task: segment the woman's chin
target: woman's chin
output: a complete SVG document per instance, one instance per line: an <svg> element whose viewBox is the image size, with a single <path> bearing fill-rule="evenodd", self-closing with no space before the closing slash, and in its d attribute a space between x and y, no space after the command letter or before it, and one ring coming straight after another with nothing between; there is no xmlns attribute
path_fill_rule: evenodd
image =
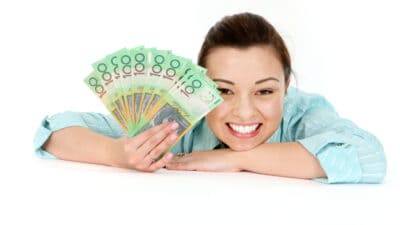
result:
<svg viewBox="0 0 400 225"><path fill-rule="evenodd" d="M228 147L232 150L235 151L245 151L250 150L256 147L259 144L231 144L230 146L227 142Z"/></svg>

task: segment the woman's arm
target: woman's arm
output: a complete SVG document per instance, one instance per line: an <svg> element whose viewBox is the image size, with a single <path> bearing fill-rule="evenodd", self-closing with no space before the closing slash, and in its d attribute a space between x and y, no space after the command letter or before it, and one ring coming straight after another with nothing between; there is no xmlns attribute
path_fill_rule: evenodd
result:
<svg viewBox="0 0 400 225"><path fill-rule="evenodd" d="M177 136L174 132L176 128L176 124L166 123L154 127L134 137L130 138L125 136L117 139L111 138L97 133L87 128L81 127L70 127L62 129L53 133L43 147L49 152L61 159L89 163L100 164L117 167L129 168L149 172L162 168L172 157L172 153L165 154L160 160L156 161L164 151L168 149L175 140Z"/></svg>
<svg viewBox="0 0 400 225"><path fill-rule="evenodd" d="M197 151L182 157L175 157L166 167L170 169L185 170L220 171L236 171L245 170L265 174L289 177L306 178L326 178L324 179L317 179L322 182L335 183L381 183L386 173L386 161L383 149L378 140L370 134L358 128L349 121L338 119L335 123L331 123L332 127L328 126L311 136L307 137L299 138L301 140L294 142L272 143L264 143L251 150L238 152L227 149L204 151Z"/></svg>
<svg viewBox="0 0 400 225"><path fill-rule="evenodd" d="M246 151L233 151L229 149L224 149L205 151L198 151L179 157L175 157L167 166L168 169L183 170L220 171L224 171L228 172L237 171L249 171L262 174L287 177L300 178L306 179L326 177L325 173L316 158L311 154L298 142L291 142L289 143L268 143L262 144L253 149Z"/></svg>
<svg viewBox="0 0 400 225"><path fill-rule="evenodd" d="M38 128L34 138L34 146L36 155L42 158L58 158L56 156L43 149L44 145L49 142L49 138L55 133L64 129L68 129L74 127L86 128L96 133L109 138L117 139L125 135L123 130L119 126L117 122L111 117L99 113L79 112L75 112L67 111L62 113L58 113L51 116L47 116L43 119Z"/></svg>
<svg viewBox="0 0 400 225"><path fill-rule="evenodd" d="M77 127L68 127L54 132L49 138L43 146L44 149L58 158L65 160L99 164L111 166L117 166L119 161L120 161L117 156L122 148L119 139L116 139L102 135L93 131L88 128L75 126Z"/></svg>
<svg viewBox="0 0 400 225"><path fill-rule="evenodd" d="M34 143L37 154L42 157L52 157L66 160L106 165L134 169L142 171L151 172L162 168L172 157L172 153L167 153L160 157L175 141L177 137L176 130L179 124L173 123L165 123L149 129L131 138L126 137L123 132L112 118L96 113L86 113L66 112L47 118L45 118L37 132Z"/></svg>
<svg viewBox="0 0 400 225"><path fill-rule="evenodd" d="M301 178L307 179L327 177L318 160L318 159L311 154L298 142L289 142L287 143L268 143L262 144L253 149L248 151L238 152L236 157L238 161L237 163L240 170L244 170L263 174L288 177Z"/></svg>

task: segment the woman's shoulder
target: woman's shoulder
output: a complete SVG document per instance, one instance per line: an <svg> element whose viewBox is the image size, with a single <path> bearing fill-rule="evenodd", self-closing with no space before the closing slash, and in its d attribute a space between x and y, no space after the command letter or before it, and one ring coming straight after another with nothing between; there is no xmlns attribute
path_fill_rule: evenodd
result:
<svg viewBox="0 0 400 225"><path fill-rule="evenodd" d="M289 87L287 93L285 97L283 111L283 117L282 121L281 126L282 131L287 140L293 140L300 133L307 128L308 130L320 127L329 122L329 123L338 120L338 115L334 108L326 99L326 98L319 94L311 93L306 92L294 87Z"/></svg>
<svg viewBox="0 0 400 225"><path fill-rule="evenodd" d="M307 111L317 107L321 107L329 109L334 111L334 108L328 101L325 97L319 94L315 93L311 93L303 91L295 87L290 86L287 91L284 101L284 105L285 115L292 115Z"/></svg>

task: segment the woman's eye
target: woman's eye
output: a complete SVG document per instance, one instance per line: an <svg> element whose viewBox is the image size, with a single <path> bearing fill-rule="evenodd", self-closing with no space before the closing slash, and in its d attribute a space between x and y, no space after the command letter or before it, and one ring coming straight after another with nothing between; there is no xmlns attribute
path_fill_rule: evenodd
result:
<svg viewBox="0 0 400 225"><path fill-rule="evenodd" d="M225 88L218 88L218 92L219 90L221 94L226 94L224 95L228 94L232 94L234 93L230 90Z"/></svg>
<svg viewBox="0 0 400 225"><path fill-rule="evenodd" d="M265 89L263 90L257 91L257 93L255 94L260 95L268 95L273 93L273 91L271 90Z"/></svg>

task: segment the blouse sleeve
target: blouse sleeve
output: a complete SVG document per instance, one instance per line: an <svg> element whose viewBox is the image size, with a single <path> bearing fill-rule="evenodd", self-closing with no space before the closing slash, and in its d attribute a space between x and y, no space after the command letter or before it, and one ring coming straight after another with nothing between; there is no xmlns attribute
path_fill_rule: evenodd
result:
<svg viewBox="0 0 400 225"><path fill-rule="evenodd" d="M49 117L47 116L43 119L35 135L34 142L34 147L36 155L42 158L57 158L42 148L42 146L47 140L53 132L67 127L76 126L85 127L90 129L96 132L110 137L117 138L125 135L123 130L119 126L117 122L110 116L108 116L98 113L92 113L72 112L68 111L63 113L59 113Z"/></svg>
<svg viewBox="0 0 400 225"><path fill-rule="evenodd" d="M327 178L319 179L315 179L321 182L332 183L381 183L386 173L386 160L382 145L375 136L364 130L356 126L353 122L339 117L331 105L323 97L316 95L310 95L308 99L302 100L305 107L299 107L297 116L290 120L288 133L292 135L291 139L297 140L312 154L319 160L321 166L327 175Z"/></svg>

